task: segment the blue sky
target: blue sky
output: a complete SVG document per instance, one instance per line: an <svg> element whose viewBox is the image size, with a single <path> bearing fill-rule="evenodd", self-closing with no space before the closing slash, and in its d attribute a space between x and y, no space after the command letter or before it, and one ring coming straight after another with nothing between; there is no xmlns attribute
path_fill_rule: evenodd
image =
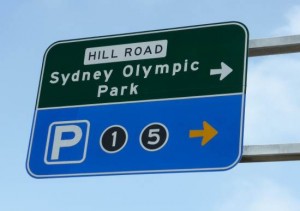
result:
<svg viewBox="0 0 300 211"><path fill-rule="evenodd" d="M257 163L239 164L231 170L225 172L162 174L49 179L38 180L31 178L24 169L33 116L43 55L46 49L51 43L60 40L125 33L228 21L241 21L248 27L251 39L296 34L300 34L300 1L262 1L254 0L247 3L238 0L220 1L170 1L147 0L141 1L95 1L31 0L29 1L2 1L0 9L0 74L0 92L2 99L0 106L1 110L0 157L1 172L0 179L0 210L20 211L35 210L53 211L72 210L185 210L206 210L221 211L244 210L249 211L276 210L296 211L300 210L300 186L299 179L300 175L299 162ZM245 129L245 144L295 143L299 140L300 96L298 92L300 74L299 70L300 66L299 54L249 58Z"/></svg>

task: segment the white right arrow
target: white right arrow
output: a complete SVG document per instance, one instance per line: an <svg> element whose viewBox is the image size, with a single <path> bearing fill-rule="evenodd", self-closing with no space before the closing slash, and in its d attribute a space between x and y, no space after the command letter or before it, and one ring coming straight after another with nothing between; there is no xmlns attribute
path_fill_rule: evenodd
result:
<svg viewBox="0 0 300 211"><path fill-rule="evenodd" d="M219 69L211 69L210 71L210 75L220 75L220 81L221 81L226 77L233 71L232 68L231 68L223 62L221 62L221 68Z"/></svg>

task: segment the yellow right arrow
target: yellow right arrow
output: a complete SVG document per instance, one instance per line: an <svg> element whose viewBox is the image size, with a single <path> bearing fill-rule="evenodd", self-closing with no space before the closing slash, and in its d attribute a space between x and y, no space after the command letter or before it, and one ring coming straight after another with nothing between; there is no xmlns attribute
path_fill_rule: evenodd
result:
<svg viewBox="0 0 300 211"><path fill-rule="evenodd" d="M192 138L203 137L201 145L204 146L212 139L218 134L218 131L209 124L208 122L204 121L203 122L203 130L190 130L189 133L189 137Z"/></svg>

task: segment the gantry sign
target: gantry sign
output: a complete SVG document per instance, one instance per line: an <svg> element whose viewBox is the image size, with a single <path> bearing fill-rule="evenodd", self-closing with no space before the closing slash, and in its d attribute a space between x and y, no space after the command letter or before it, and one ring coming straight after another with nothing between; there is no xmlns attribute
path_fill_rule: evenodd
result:
<svg viewBox="0 0 300 211"><path fill-rule="evenodd" d="M239 162L242 154L242 142L248 42L248 33L246 27L239 23L231 22L209 25L197 26L93 38L57 42L50 46L45 53L27 161L27 169L29 174L37 178L94 175L200 171L221 170L229 169Z"/></svg>

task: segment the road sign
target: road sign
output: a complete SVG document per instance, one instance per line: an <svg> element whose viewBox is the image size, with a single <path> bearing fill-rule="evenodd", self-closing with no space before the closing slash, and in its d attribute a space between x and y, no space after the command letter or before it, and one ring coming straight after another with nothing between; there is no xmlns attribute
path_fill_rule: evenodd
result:
<svg viewBox="0 0 300 211"><path fill-rule="evenodd" d="M239 23L231 22L216 24L118 35L57 42L50 46L45 53L42 70L27 161L27 169L30 175L37 178L75 176L169 172L209 171L230 169L239 162L242 154L242 144L248 41L248 33L246 27Z"/></svg>

